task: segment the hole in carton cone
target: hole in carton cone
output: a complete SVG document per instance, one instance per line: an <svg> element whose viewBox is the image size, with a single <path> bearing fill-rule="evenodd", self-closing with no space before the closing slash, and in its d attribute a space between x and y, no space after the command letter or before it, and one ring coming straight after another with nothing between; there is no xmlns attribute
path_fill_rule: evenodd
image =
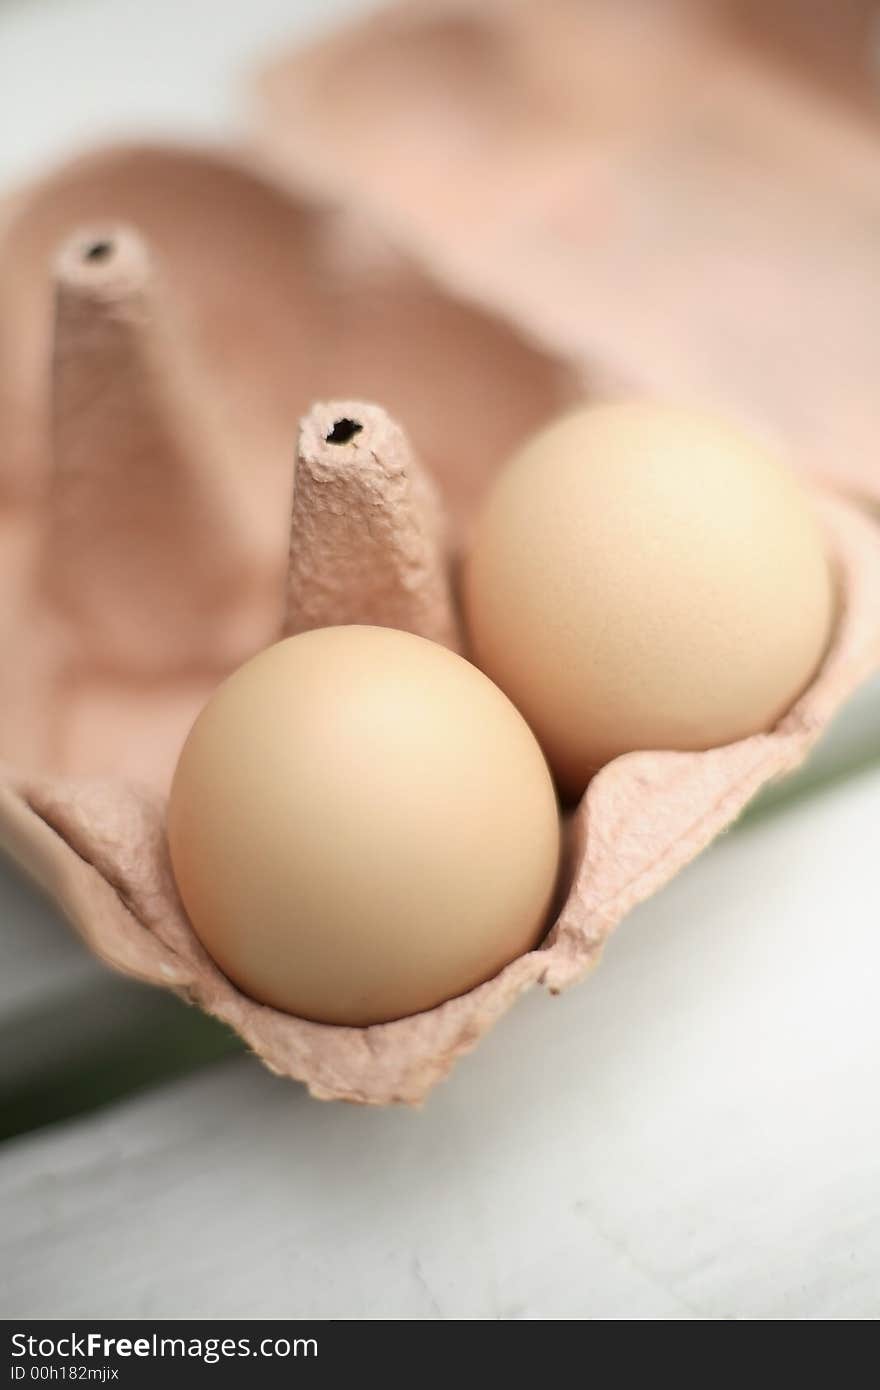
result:
<svg viewBox="0 0 880 1390"><path fill-rule="evenodd" d="M334 422L333 427L326 436L327 443L341 444L349 443L353 437L363 429L362 423L351 419L343 418Z"/></svg>
<svg viewBox="0 0 880 1390"><path fill-rule="evenodd" d="M111 255L114 249L112 241L108 240L99 240L89 244L85 249L83 253L83 259L91 263L98 263L106 261Z"/></svg>

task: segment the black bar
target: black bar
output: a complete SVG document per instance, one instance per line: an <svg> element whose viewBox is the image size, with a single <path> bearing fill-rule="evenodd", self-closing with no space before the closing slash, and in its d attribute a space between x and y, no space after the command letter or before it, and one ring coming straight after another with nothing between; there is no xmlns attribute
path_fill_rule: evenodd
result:
<svg viewBox="0 0 880 1390"><path fill-rule="evenodd" d="M557 1356L559 1323L553 1334L553 1350L539 1323L308 1320L225 1321L195 1320L153 1321L98 1319L69 1321L7 1320L5 1324L6 1367L0 1363L0 1387L47 1385L80 1387L235 1386L322 1385L322 1376L338 1385L340 1373L350 1372L354 1386L391 1378L395 1371L411 1382L448 1374L454 1386L479 1354L491 1357L495 1380L503 1367L520 1374L538 1372Z"/></svg>

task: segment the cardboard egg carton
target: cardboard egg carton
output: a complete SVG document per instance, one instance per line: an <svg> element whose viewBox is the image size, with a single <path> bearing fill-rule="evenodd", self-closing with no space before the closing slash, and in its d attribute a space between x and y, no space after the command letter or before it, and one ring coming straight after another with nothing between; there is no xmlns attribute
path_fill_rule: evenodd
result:
<svg viewBox="0 0 880 1390"><path fill-rule="evenodd" d="M840 607L833 642L813 683L774 731L702 753L639 752L617 759L596 776L566 823L567 857L560 910L543 944L468 994L414 1017L361 1029L314 1024L254 1003L225 978L195 938L175 894L164 833L170 774L192 718L225 673L281 634L341 621L401 626L467 651L455 597L457 567L474 511L493 472L527 433L569 404L624 382L700 395L691 365L702 361L722 403L746 388L733 360L705 354L726 302L746 314L724 258L715 279L726 295L677 295L678 315L664 316L665 268L614 238L662 205L668 246L693 245L694 190L644 187L648 156L631 167L632 222L613 159L636 131L649 148L669 87L632 76L635 109L594 52L594 118L606 131L599 158L584 150L576 32L574 5L408 6L277 68L272 77L272 170L285 150L283 183L251 154L136 146L95 153L10 196L0 223L0 615L8 656L0 681L0 844L51 893L94 952L120 971L175 991L236 1029L272 1070L304 1081L315 1096L371 1103L419 1102L531 984L557 992L592 969L612 928L722 830L767 780L796 767L855 685L880 662L880 527L844 492L871 492L869 470L790 437L793 457L834 478L835 489L811 483L835 566ZM790 402L759 333L753 350L764 403ZM849 439L865 403L826 422ZM566 202L575 158L585 174L574 203ZM591 6L593 40L614 23ZM310 135L291 138L291 115L308 117ZM778 322L759 294L755 322ZM535 28L530 8L564 27ZM676 17L676 43L694 40ZM434 155L448 153L441 186ZM573 299L572 263L584 269ZM793 409L774 417L782 433Z"/></svg>

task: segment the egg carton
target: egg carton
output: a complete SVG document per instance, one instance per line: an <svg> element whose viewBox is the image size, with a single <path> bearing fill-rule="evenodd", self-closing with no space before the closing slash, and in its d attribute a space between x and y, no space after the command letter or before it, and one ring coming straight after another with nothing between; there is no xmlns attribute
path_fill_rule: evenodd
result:
<svg viewBox="0 0 880 1390"><path fill-rule="evenodd" d="M224 674L280 635L333 623L364 622L400 626L467 651L456 602L457 567L476 505L495 467L537 425L577 399L606 390L608 381L450 286L429 262L404 256L357 210L293 191L230 153L129 146L75 161L7 202L0 231L0 428L2 621L8 658L0 680L0 844L52 895L95 954L124 973L168 988L232 1026L273 1071L304 1081L316 1097L376 1104L419 1103L525 990L539 982L555 993L592 969L612 928L712 839L767 780L796 766L851 690L880 660L880 530L854 503L814 487L838 577L839 616L832 644L811 687L773 731L704 753L644 752L620 757L598 774L567 821L563 903L544 943L474 990L417 1016L361 1029L317 1024L260 1005L239 992L206 954L186 920L170 873L164 821L171 771L191 721Z"/></svg>

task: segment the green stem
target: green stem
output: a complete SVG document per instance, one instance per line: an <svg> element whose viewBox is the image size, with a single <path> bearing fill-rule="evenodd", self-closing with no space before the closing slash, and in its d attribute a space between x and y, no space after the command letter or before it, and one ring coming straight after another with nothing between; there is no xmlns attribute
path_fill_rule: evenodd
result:
<svg viewBox="0 0 880 1390"><path fill-rule="evenodd" d="M20 1016L7 1019L0 1028L0 1140L90 1111L143 1089L177 1077L244 1050L244 1044L224 1026L170 994L109 975Z"/></svg>
<svg viewBox="0 0 880 1390"><path fill-rule="evenodd" d="M766 788L745 809L732 828L752 826L780 813L791 809L822 792L830 790L858 776L880 769L880 746L876 751L867 756L863 753L837 763L832 768L824 765L813 770L809 763L802 771Z"/></svg>

